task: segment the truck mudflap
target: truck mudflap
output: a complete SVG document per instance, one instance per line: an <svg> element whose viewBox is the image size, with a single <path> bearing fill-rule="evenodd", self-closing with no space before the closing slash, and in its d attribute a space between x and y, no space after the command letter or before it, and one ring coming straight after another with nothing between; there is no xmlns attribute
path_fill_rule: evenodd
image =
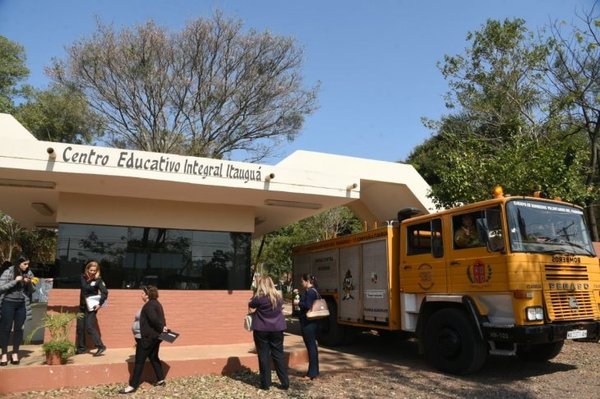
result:
<svg viewBox="0 0 600 399"><path fill-rule="evenodd" d="M596 321L588 321L584 322L577 322L554 324L549 324L537 326L518 326L508 327L482 326L484 337L488 340L499 342L509 342L519 344L538 344L562 341L569 339L573 339L591 341L598 341L600 338L600 322Z"/></svg>

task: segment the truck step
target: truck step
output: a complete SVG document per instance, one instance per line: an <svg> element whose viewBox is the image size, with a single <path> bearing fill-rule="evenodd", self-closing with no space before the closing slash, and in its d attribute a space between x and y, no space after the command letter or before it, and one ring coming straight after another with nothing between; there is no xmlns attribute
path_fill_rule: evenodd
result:
<svg viewBox="0 0 600 399"><path fill-rule="evenodd" d="M517 349L516 344L511 344L513 345L512 349L501 349L496 347L496 343L493 341L488 341L490 348L489 354L493 355L512 356L516 355L516 351Z"/></svg>

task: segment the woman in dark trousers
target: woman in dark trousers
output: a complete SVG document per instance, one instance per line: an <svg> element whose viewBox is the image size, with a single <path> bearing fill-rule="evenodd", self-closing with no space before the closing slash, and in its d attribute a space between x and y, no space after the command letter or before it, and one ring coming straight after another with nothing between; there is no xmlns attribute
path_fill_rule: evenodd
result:
<svg viewBox="0 0 600 399"><path fill-rule="evenodd" d="M136 317L132 329L136 337L136 321L139 321L139 338L136 338L136 342L135 363L134 370L130 378L128 386L118 392L122 394L127 394L135 392L140 384L140 381L146 359L149 359L157 378L156 386L165 386L164 374L159 356L159 350L161 341L158 337L163 332L167 332L166 322L162 306L158 300L159 295L156 287L150 285L142 288L142 299L145 303L139 313L139 318Z"/></svg>
<svg viewBox="0 0 600 399"><path fill-rule="evenodd" d="M11 330L13 330L13 351L11 356L10 363L15 365L20 363L19 354L20 345L23 339L23 327L26 320L32 319L31 297L34 290L33 282L34 278L33 274L29 269L29 260L24 254L17 259L16 266L10 266L0 275L0 346L2 352L0 362L0 366L6 366L8 363L8 346Z"/></svg>
<svg viewBox="0 0 600 399"><path fill-rule="evenodd" d="M283 313L283 299L270 277L262 276L257 279L257 287L255 295L248 304L249 312L253 313L253 336L258 355L260 376L260 389L268 390L271 385L271 359L281 385L278 387L284 390L289 389L289 379L285 359L283 345L286 322Z"/></svg>
<svg viewBox="0 0 600 399"><path fill-rule="evenodd" d="M313 303L319 296L317 290L317 283L314 275L307 274L303 274L301 280L304 291L298 303L300 310L300 322L302 335L309 357L309 365L307 373L302 378L311 381L319 375L319 367L318 350L316 337L320 320L311 320L306 317L306 313L311 309Z"/></svg>
<svg viewBox="0 0 600 399"><path fill-rule="evenodd" d="M86 332L91 336L97 350L93 356L99 356L106 350L106 346L102 342L97 323L97 313L107 299L108 291L104 282L101 277L100 266L96 261L91 261L86 264L84 272L82 275L70 277L59 277L46 279L46 281L69 282L80 282L81 289L80 296L79 312L83 313L85 317L77 319L76 330L76 336L77 354L81 354L87 352L86 337ZM92 310L89 310L85 299L95 295L100 295L99 304L95 306Z"/></svg>

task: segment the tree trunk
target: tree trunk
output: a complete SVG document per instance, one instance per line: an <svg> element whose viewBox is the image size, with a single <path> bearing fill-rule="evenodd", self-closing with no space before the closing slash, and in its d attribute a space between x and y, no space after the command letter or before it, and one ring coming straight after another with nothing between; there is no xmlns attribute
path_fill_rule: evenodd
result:
<svg viewBox="0 0 600 399"><path fill-rule="evenodd" d="M595 208L598 205L594 204L591 204L586 207L586 215L588 220L588 224L592 240L596 242L600 241L598 231L597 222L597 218Z"/></svg>

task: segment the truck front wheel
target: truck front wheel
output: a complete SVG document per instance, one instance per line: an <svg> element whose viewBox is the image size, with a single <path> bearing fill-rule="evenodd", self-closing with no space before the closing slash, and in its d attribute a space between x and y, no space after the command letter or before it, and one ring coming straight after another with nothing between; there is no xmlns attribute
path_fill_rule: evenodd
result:
<svg viewBox="0 0 600 399"><path fill-rule="evenodd" d="M424 345L425 357L433 366L442 371L450 373L463 375L475 372L482 367L487 357L488 351L487 344L481 337L474 323L463 310L451 308L437 311L431 315L425 327L424 334Z"/></svg>
<svg viewBox="0 0 600 399"><path fill-rule="evenodd" d="M539 362L543 362L552 359L557 356L560 352L564 344L564 341L555 342L539 344L519 345L517 348L517 356L523 360L528 361Z"/></svg>

